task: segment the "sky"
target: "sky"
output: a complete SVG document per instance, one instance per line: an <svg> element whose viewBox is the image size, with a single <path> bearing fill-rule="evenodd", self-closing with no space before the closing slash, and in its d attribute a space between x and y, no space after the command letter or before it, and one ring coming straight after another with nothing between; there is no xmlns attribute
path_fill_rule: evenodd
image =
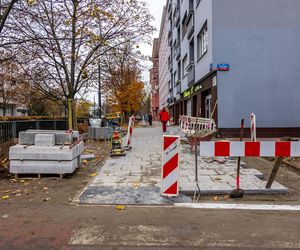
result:
<svg viewBox="0 0 300 250"><path fill-rule="evenodd" d="M154 17L154 22L153 20L152 25L156 28L156 32L152 35L152 39L157 38L158 38L159 34L160 27L162 15L163 7L166 4L167 0L140 0L147 3L149 7L149 10L153 17ZM149 70L152 66L152 63L149 61L142 64L146 66L146 71L145 69L142 73L142 79L143 81L146 85L146 90L148 94L151 89L149 82L150 76ZM143 44L139 45L141 51L143 55L150 56L152 55L152 45L148 45ZM96 103L97 101L97 91L91 93L88 97L89 100L93 102L95 95Z"/></svg>
<svg viewBox="0 0 300 250"><path fill-rule="evenodd" d="M166 0L142 0L146 2L147 2L149 6L149 10L155 19L152 24L156 28L156 32L152 35L152 38L158 38L162 15L163 7L166 3ZM148 45L141 45L140 48L141 52L145 55L147 56L151 56L152 54L152 46ZM151 62L148 62L147 64L148 70L145 70L142 75L143 79L143 80L145 83L149 83L149 77L150 79L149 72L150 67L151 69Z"/></svg>

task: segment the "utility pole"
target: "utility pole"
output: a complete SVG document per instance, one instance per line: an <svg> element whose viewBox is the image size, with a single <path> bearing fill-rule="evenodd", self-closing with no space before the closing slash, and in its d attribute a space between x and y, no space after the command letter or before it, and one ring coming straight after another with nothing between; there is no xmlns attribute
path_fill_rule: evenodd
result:
<svg viewBox="0 0 300 250"><path fill-rule="evenodd" d="M101 104L101 65L99 60L98 67L98 109L99 117L100 119L102 115Z"/></svg>

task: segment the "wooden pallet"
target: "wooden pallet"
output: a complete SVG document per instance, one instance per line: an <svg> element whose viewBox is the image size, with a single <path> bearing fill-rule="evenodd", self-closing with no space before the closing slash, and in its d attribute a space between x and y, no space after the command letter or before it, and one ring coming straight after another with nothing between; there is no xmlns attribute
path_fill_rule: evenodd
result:
<svg viewBox="0 0 300 250"><path fill-rule="evenodd" d="M19 174L13 174L15 175L15 179L41 179L43 177L47 178L51 177L52 178L57 178L62 179L67 175L65 174L38 174L34 173L28 174L30 173L26 174L21 173Z"/></svg>

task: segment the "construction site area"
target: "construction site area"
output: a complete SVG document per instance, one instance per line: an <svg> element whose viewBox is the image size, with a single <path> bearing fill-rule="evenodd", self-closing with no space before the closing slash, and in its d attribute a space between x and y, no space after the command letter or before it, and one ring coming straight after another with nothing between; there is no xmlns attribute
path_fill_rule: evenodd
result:
<svg viewBox="0 0 300 250"><path fill-rule="evenodd" d="M74 159L79 156L80 164L74 168L66 160L62 160L60 170L66 165L66 173L71 168L71 173L57 174L57 168L53 173L37 174L32 170L52 168L50 152L54 151L54 141L62 138L57 131L50 145L45 145L48 136L32 136L33 131L29 131L25 137L21 136L22 143L33 144L27 140L35 139L35 146L17 145L12 147L10 154L11 167L1 168L1 221L5 222L0 224L1 248L19 247L24 241L29 246L37 247L37 242L43 246L56 248L66 246L103 246L112 247L119 244L131 247L139 245L159 246L163 243L167 246L208 246L216 240L208 236L204 242L200 242L198 237L193 236L191 243L184 240L189 226L185 225L186 233L174 232L170 229L151 227L152 218L164 216L166 207L179 209L175 213L183 213L185 218L193 219L186 215L191 208L216 209L221 211L211 210L214 216L222 216L218 213L230 213L230 209L235 208L239 212L245 210L250 214L257 210L262 210L269 215L283 213L286 222L287 211L299 213L300 188L299 184L300 174L298 157L242 157L238 166L238 156L201 156L208 153L212 146L204 143L227 142L239 142L237 138L228 140L212 137L212 141L189 143L188 136L184 135L184 122L179 126L168 127L166 133L162 132L159 123L155 122L150 126L144 122L132 124L113 135L121 138L122 154L113 155L112 140L97 140L75 134L68 138L79 136L79 141L69 148L77 148L73 154ZM38 159L37 152L42 152L46 146L49 160L39 164L42 159L34 160L29 169L26 163L34 154ZM232 242L228 243L228 237L221 233L218 241L221 247L226 242L231 246L245 246L249 241ZM107 231L114 230L113 226L120 219L126 224L128 219L132 224L119 228L121 233L113 237ZM163 152L173 147L174 151L178 147L176 159ZM290 152L298 153L297 145L292 144ZM300 247L300 242L293 238L293 248ZM278 159L281 159L278 171L274 176L274 166L278 165ZM265 247L271 247L279 241L265 243ZM64 150L70 146L59 146L60 156ZM165 239L155 240L159 234L164 234ZM132 233L139 235L139 239L133 238ZM13 162L18 158L22 158L18 164ZM236 240L240 237L237 233L232 239ZM20 169L26 169L27 174L21 173ZM272 177L271 187L266 187ZM293 225L297 228L298 223L297 219ZM19 147L26 151L24 155ZM149 214L143 219L143 213ZM237 173L240 177L237 184ZM174 137L179 140L170 141ZM57 231L61 232L57 239ZM294 237L295 231L289 236ZM285 246L282 241L279 246ZM42 226L46 221L47 227ZM176 233L171 237L170 232ZM275 223L284 223L280 220ZM240 171L236 173L239 165ZM40 135L44 133L36 131ZM277 143L281 139L275 139ZM41 149L35 149L38 145ZM165 167L171 167L170 171ZM21 231L27 232L21 235Z"/></svg>

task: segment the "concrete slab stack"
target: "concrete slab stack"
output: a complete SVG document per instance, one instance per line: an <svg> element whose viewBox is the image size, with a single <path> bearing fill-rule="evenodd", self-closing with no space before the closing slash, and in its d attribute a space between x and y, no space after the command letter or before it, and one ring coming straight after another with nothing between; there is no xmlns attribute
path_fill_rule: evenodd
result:
<svg viewBox="0 0 300 250"><path fill-rule="evenodd" d="M100 127L90 126L89 129L89 133L88 131L89 137L89 138L101 140L106 140L110 138L109 135L109 127Z"/></svg>
<svg viewBox="0 0 300 250"><path fill-rule="evenodd" d="M60 174L73 173L80 163L80 156L83 152L84 148L83 142L79 140L79 132L74 130L72 134L65 131L47 130L27 130L27 131L19 133L19 144L16 145L10 148L9 156L10 162L10 172L14 174Z"/></svg>

